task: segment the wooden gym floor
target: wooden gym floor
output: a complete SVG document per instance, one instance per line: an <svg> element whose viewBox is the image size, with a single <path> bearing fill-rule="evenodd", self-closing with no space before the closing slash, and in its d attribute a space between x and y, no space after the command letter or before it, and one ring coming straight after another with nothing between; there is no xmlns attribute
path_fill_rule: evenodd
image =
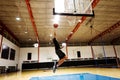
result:
<svg viewBox="0 0 120 80"><path fill-rule="evenodd" d="M32 77L35 76L33 77L38 76L48 76L57 75L66 74L81 73L90 73L103 75L108 76L119 78L120 78L120 68L58 68L55 74L54 72L53 74L52 69L45 69L31 70L27 70L20 72L22 71L10 73L0 74L0 80L28 80Z"/></svg>

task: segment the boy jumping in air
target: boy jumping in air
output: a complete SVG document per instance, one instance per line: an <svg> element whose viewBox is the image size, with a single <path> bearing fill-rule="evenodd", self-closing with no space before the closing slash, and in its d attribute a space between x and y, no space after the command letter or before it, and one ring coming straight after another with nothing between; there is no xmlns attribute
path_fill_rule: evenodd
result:
<svg viewBox="0 0 120 80"><path fill-rule="evenodd" d="M66 58L67 60L67 57L64 52L63 53L58 42L56 39L56 33L54 31L54 36L53 41L55 48L56 55L60 58L59 59L58 63L55 62L53 68L53 70L54 74L57 68L58 67L63 63ZM62 46L62 48L63 48L63 47Z"/></svg>

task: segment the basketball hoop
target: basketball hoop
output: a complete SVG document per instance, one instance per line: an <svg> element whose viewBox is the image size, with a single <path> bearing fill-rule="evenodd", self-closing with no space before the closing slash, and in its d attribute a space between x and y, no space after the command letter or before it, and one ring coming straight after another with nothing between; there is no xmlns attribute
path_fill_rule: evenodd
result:
<svg viewBox="0 0 120 80"><path fill-rule="evenodd" d="M54 7L56 8L53 8L53 14L56 15L72 16L86 16L93 17L94 15L94 13L92 9L92 4L94 0L55 0L55 5L58 5ZM75 21L68 20L69 24L71 22L73 22Z"/></svg>

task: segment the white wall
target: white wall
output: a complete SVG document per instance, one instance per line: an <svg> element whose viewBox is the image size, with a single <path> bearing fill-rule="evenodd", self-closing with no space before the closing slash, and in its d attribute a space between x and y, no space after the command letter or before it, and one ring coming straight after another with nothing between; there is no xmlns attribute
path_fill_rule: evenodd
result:
<svg viewBox="0 0 120 80"><path fill-rule="evenodd" d="M5 67L12 66L16 66L17 63L18 65L19 59L19 47L14 44L5 38L3 36L3 40L2 44L4 44L11 48L13 48L16 52L15 56L15 60L13 60L5 59L1 58L1 51L0 54L0 66L7 66ZM2 52L2 47L1 50ZM0 38L0 40L1 40L1 39Z"/></svg>
<svg viewBox="0 0 120 80"><path fill-rule="evenodd" d="M114 51L113 46L93 46L93 47L95 58L100 57L115 57L115 55Z"/></svg>
<svg viewBox="0 0 120 80"><path fill-rule="evenodd" d="M48 62L54 60L58 60L58 58L55 52L55 51L54 47L41 47L40 50L40 62Z"/></svg>
<svg viewBox="0 0 120 80"><path fill-rule="evenodd" d="M68 47L68 57L69 59L76 58L77 58L77 51L80 51L81 55L81 58L92 58L92 55L90 46L75 46L73 47Z"/></svg>
<svg viewBox="0 0 120 80"><path fill-rule="evenodd" d="M37 61L38 59L38 48L30 47L26 48L20 48L20 64L19 62L20 66L21 68L22 66L23 61ZM54 47L40 47L39 50L39 62L50 62L54 59L58 59L57 54L56 56ZM28 53L32 53L32 57L31 60L27 60L27 57Z"/></svg>
<svg viewBox="0 0 120 80"><path fill-rule="evenodd" d="M81 46L80 48L81 54L81 58L92 58L91 47L89 46Z"/></svg>
<svg viewBox="0 0 120 80"><path fill-rule="evenodd" d="M116 45L118 46L115 46L116 52L118 57L120 58L120 45Z"/></svg>
<svg viewBox="0 0 120 80"><path fill-rule="evenodd" d="M2 45L1 42L2 36L0 34L0 46ZM0 59L1 57L1 47L0 48ZM1 64L1 63L0 62L0 64Z"/></svg>
<svg viewBox="0 0 120 80"><path fill-rule="evenodd" d="M32 53L32 59L30 60L34 60L37 61L38 59L38 48L33 48L35 47L31 48L20 48L20 52L19 65L19 66L21 70L23 61L27 61L27 55L28 53Z"/></svg>
<svg viewBox="0 0 120 80"><path fill-rule="evenodd" d="M15 60L13 61L14 60L3 59L2 60L0 56L0 66L16 66L16 64L19 64L19 68L23 67L22 66L23 61L27 61L27 55L28 53L32 53L32 58L31 60L37 61L38 59L38 48L30 47L24 48L20 48L12 43L8 40L4 38L3 39L3 43L1 44L5 44L11 48L15 49L16 51ZM77 58L77 51L80 51L81 55L81 58L92 58L91 46L75 46L73 47L68 47L68 58L71 59ZM49 62L55 59L59 60L57 59L59 59L55 53L55 51L54 47L40 47L39 52L40 50L39 55L40 53L39 58L40 62ZM114 50L112 45L110 46L92 46L93 48L93 52L94 50L95 57L104 57L104 52L105 54L105 56L108 57L114 57L115 55ZM120 58L120 45L116 45L118 46L115 46L116 51L119 58ZM63 48L62 51L65 52L66 55L66 48ZM1 39L1 34L0 36L0 41ZM1 52L0 55L1 57Z"/></svg>
<svg viewBox="0 0 120 80"><path fill-rule="evenodd" d="M93 47L93 51L95 56L95 58L102 57L104 56L103 47L101 46L91 46Z"/></svg>
<svg viewBox="0 0 120 80"><path fill-rule="evenodd" d="M38 54L38 49L33 47L34 48L20 48L20 61L26 61L27 59L27 55L28 53L32 53L32 60L38 60L38 56L37 58Z"/></svg>
<svg viewBox="0 0 120 80"><path fill-rule="evenodd" d="M75 46L73 47L68 47L68 58L70 59L77 58L77 51L80 51L81 55L81 58L92 58L91 46ZM55 55L55 51L54 47L40 47L39 58L40 62L49 62L55 59L59 60L58 59L58 58L56 54ZM114 57L115 55L114 51L113 46L104 46L104 50L103 51L103 46L93 46L93 50L94 50L95 57ZM32 59L30 60L38 60L38 48L34 48L35 47L31 48L20 48L20 63L24 62L22 61L27 61L27 55L29 52L32 53ZM66 49L64 49L66 48L62 49L65 53L66 55ZM104 54L105 52L105 56Z"/></svg>
<svg viewBox="0 0 120 80"><path fill-rule="evenodd" d="M79 51L80 51L79 47L75 47L77 46L73 47L68 47L68 58L70 59L77 58L77 54L76 56L78 50Z"/></svg>
<svg viewBox="0 0 120 80"><path fill-rule="evenodd" d="M0 47L1 45L1 40L2 36L0 34Z"/></svg>
<svg viewBox="0 0 120 80"><path fill-rule="evenodd" d="M15 49L16 53L15 56L15 60L2 59L1 56L1 51L0 54L0 66L7 66L5 67L12 66L16 66L16 64L20 64L18 65L19 67L19 69L21 69L23 61L27 61L27 55L28 53L32 53L32 58L31 60L37 61L38 59L38 48L30 47L24 48L20 48L5 38L3 38L3 40L2 44L4 44L10 47L11 48ZM77 51L80 51L81 55L81 58L92 58L91 46L75 46L73 47L68 47L68 58L71 59L77 58ZM55 51L54 47L40 47L39 52L40 50L39 55L40 53L39 58L40 62L49 62L56 59L57 60L59 59L55 53ZM110 57L114 57L115 55L114 50L112 45L110 46L92 46L93 48L93 52L94 50L95 57L105 57L103 56ZM116 51L119 58L120 58L120 45L116 45L118 46L115 46ZM62 50L66 55L66 48L63 48ZM0 42L1 40L1 34L0 36ZM105 52L105 56L104 54Z"/></svg>
<svg viewBox="0 0 120 80"><path fill-rule="evenodd" d="M106 57L115 57L115 54L113 46L104 46Z"/></svg>
<svg viewBox="0 0 120 80"><path fill-rule="evenodd" d="M39 50L39 61L42 62L48 62L54 60L58 60L58 56L56 55L54 47L40 47ZM22 61L27 61L38 60L38 48L30 47L32 48L20 48L20 63L24 62ZM27 55L28 53L32 53L32 59L31 60L27 60ZM64 52L64 49L63 50Z"/></svg>

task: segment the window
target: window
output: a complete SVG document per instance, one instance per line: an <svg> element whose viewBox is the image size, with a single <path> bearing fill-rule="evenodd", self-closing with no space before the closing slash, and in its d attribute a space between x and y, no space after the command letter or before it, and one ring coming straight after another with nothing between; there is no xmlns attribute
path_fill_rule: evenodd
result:
<svg viewBox="0 0 120 80"><path fill-rule="evenodd" d="M81 57L80 51L77 51L77 56L78 58Z"/></svg>
<svg viewBox="0 0 120 80"><path fill-rule="evenodd" d="M9 55L9 47L7 45L3 44L2 47L2 51L1 58L8 59Z"/></svg>
<svg viewBox="0 0 120 80"><path fill-rule="evenodd" d="M28 53L27 58L27 60L31 60L32 53Z"/></svg>
<svg viewBox="0 0 120 80"><path fill-rule="evenodd" d="M10 60L15 60L15 50L11 48L10 55Z"/></svg>

